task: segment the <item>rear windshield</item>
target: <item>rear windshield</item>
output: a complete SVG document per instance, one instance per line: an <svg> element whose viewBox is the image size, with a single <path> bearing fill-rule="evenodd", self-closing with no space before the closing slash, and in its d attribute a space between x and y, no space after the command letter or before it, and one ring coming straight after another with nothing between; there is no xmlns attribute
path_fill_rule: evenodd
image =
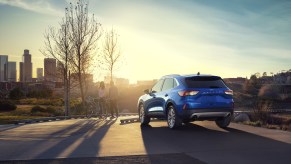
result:
<svg viewBox="0 0 291 164"><path fill-rule="evenodd" d="M210 76L204 77L198 76L196 77L189 77L185 78L185 83L188 88L226 88L226 86L220 77L214 76Z"/></svg>

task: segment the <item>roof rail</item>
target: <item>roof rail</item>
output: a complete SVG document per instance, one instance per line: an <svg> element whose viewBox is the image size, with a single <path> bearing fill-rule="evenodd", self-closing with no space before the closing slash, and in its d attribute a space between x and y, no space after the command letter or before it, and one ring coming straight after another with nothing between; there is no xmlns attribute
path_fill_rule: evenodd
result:
<svg viewBox="0 0 291 164"><path fill-rule="evenodd" d="M166 75L163 77L174 76L181 76L178 74L168 74L170 75Z"/></svg>

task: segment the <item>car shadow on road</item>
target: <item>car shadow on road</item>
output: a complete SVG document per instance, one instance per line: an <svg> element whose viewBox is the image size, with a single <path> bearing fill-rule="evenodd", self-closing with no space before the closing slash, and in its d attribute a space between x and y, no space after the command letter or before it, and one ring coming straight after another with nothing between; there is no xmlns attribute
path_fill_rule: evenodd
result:
<svg viewBox="0 0 291 164"><path fill-rule="evenodd" d="M284 162L291 159L287 152L291 152L291 148L290 144L271 139L250 133L232 128L221 129L206 125L201 126L196 124L189 123L176 130L172 130L165 126L154 127L149 125L147 126L141 126L141 130L144 146L148 154L163 154L176 153L184 155L205 152L220 154L227 152L225 155L229 155L233 152L234 157L238 157L248 163L248 160L252 160L257 157L256 161L259 163L265 161L266 156L272 157L274 155L272 151L285 150L277 155L280 159L274 158L269 159L271 162L272 160L276 163ZM178 161L178 163L189 163L189 161ZM198 158L193 158L193 163L198 160ZM154 159L150 162L157 163ZM248 154L255 154L255 156ZM264 151L269 149L270 151ZM254 151L253 153L247 153Z"/></svg>

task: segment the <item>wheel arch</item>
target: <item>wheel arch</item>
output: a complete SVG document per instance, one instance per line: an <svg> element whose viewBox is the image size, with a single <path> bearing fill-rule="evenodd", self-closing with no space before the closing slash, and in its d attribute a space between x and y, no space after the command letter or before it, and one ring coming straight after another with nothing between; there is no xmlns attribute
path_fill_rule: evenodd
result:
<svg viewBox="0 0 291 164"><path fill-rule="evenodd" d="M176 103L175 105L174 101L170 100L169 99L165 105L165 107L164 114L167 115L168 109L170 106L173 106L176 111Z"/></svg>
<svg viewBox="0 0 291 164"><path fill-rule="evenodd" d="M137 112L139 112L140 106L143 105L144 105L144 104L143 100L140 100L137 104Z"/></svg>

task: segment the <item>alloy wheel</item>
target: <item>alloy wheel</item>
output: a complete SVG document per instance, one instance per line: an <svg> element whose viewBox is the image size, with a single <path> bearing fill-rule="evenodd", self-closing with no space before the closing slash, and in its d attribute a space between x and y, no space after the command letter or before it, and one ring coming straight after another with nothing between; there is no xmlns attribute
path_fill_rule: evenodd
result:
<svg viewBox="0 0 291 164"><path fill-rule="evenodd" d="M175 125L175 120L176 122L175 117L175 112L173 108L171 107L168 112L168 124L170 128L173 128Z"/></svg>
<svg viewBox="0 0 291 164"><path fill-rule="evenodd" d="M139 113L140 122L143 123L144 123L144 119L145 115L143 106L141 104L140 108Z"/></svg>

